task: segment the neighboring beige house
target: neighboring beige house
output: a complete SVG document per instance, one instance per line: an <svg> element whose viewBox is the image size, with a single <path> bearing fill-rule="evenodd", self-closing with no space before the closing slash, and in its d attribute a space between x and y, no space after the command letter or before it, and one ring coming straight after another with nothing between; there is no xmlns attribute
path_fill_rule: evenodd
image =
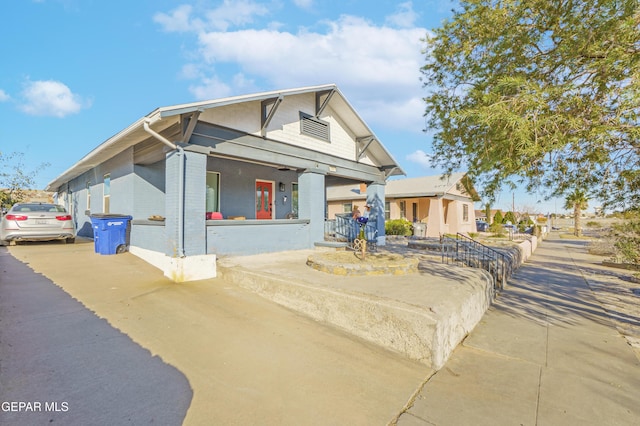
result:
<svg viewBox="0 0 640 426"><path fill-rule="evenodd" d="M404 218L412 222L420 222L426 225L426 237L437 237L446 233L467 233L476 231L474 201L478 201L478 196L472 184L465 173L455 173L443 180L441 175L423 177L392 180L387 181L385 192L385 220ZM327 187L327 217L332 220L337 214L350 212L355 204L362 210L366 197L366 189L356 185L344 185Z"/></svg>

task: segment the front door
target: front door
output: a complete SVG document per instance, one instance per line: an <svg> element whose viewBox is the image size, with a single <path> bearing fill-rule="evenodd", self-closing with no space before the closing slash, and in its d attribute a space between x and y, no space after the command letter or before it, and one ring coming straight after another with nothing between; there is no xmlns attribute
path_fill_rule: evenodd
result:
<svg viewBox="0 0 640 426"><path fill-rule="evenodd" d="M264 181L256 181L256 219L272 219L273 187L273 183Z"/></svg>

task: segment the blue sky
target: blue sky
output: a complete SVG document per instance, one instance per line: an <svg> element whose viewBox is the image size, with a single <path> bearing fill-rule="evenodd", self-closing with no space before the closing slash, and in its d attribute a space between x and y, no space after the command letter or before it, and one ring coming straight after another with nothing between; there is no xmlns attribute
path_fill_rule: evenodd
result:
<svg viewBox="0 0 640 426"><path fill-rule="evenodd" d="M429 166L430 136L424 133L424 92L418 71L424 62L422 38L449 16L454 3L449 0L394 1L312 0L121 1L75 0L19 0L3 5L0 54L3 59L0 74L0 152L24 152L27 170L47 161L51 165L39 174L37 185L40 189L105 140L157 107L242 94L335 82L350 102L411 177L440 173ZM543 195L516 193L515 208L530 207L544 213L562 210L561 201L536 203ZM512 193L503 193L494 208L511 209Z"/></svg>

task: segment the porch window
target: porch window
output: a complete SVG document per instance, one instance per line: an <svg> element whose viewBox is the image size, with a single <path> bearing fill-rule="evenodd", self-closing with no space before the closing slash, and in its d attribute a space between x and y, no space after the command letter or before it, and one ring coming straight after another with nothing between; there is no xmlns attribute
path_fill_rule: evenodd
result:
<svg viewBox="0 0 640 426"><path fill-rule="evenodd" d="M103 176L103 213L110 213L110 174L108 173Z"/></svg>
<svg viewBox="0 0 640 426"><path fill-rule="evenodd" d="M329 123L318 118L317 118L305 113L299 112L300 118L301 134L303 134L330 142Z"/></svg>
<svg viewBox="0 0 640 426"><path fill-rule="evenodd" d="M220 174L217 172L207 172L206 177L206 212L220 212L219 203Z"/></svg>

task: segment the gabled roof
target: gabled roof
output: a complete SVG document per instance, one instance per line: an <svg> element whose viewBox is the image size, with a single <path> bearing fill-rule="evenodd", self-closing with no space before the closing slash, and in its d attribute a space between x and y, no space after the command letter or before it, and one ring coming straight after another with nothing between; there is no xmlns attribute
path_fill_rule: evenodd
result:
<svg viewBox="0 0 640 426"><path fill-rule="evenodd" d="M442 175L438 175L394 180L389 180L385 188L385 196L389 198L404 198L435 197L442 196L452 191L458 183L462 183L469 194L470 198L475 199L477 195L470 182L465 182L467 174L459 172L460 173L453 173L448 177L442 179ZM327 201L351 200L362 199L366 198L366 193L361 193L358 185L342 185L327 188Z"/></svg>
<svg viewBox="0 0 640 426"><path fill-rule="evenodd" d="M150 134L143 128L146 121L153 131L159 133L179 123L181 115L201 112L205 110L229 105L309 93L332 92L329 103L332 109L348 124L356 139L370 142L367 146L367 152L377 162L379 166L389 171L388 176L405 174L397 162L377 138L372 131L357 113L335 84L322 85L258 93L176 105L157 108L102 143L86 155L70 168L48 184L46 189L53 192L61 185L89 170L129 148L149 138Z"/></svg>

